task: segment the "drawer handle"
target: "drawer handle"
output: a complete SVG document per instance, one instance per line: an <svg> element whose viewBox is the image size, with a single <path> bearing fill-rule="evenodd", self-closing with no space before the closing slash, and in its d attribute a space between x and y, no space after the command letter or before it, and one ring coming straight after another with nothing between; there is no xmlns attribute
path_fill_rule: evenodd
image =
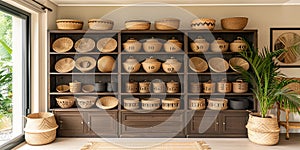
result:
<svg viewBox="0 0 300 150"><path fill-rule="evenodd" d="M226 125L225 121L224 123L223 121L223 125Z"/></svg>
<svg viewBox="0 0 300 150"><path fill-rule="evenodd" d="M217 123L216 121L216 125L219 125L218 121Z"/></svg>
<svg viewBox="0 0 300 150"><path fill-rule="evenodd" d="M79 122L82 124L80 125L83 125L83 121Z"/></svg>

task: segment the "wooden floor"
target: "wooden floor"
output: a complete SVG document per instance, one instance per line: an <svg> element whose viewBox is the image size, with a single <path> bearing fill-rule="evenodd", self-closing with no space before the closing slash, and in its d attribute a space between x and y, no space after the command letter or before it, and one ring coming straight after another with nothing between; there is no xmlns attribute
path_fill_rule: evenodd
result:
<svg viewBox="0 0 300 150"><path fill-rule="evenodd" d="M280 137L280 141L278 145L272 146L262 146L255 144L251 143L247 138L184 138L162 139L154 139L150 138L136 139L132 138L128 139L128 138L117 139L113 138L113 139L90 138L58 138L52 143L47 145L41 146L31 146L25 143L25 142L13 149L15 150L78 150L85 144L90 141L98 141L115 142L119 143L120 142L141 142L150 141L165 142L169 141L174 142L186 142L197 141L202 140L209 144L212 149L215 150L267 150L271 149L280 150L300 150L300 134L291 134L290 140L285 140L285 135L282 134Z"/></svg>

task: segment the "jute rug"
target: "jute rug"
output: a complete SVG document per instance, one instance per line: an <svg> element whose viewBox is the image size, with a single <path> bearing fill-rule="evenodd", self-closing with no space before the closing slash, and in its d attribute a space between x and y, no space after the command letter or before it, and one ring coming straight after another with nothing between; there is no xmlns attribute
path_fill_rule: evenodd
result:
<svg viewBox="0 0 300 150"><path fill-rule="evenodd" d="M142 142L130 143L126 143L125 146L121 144L117 144L109 142L90 142L84 145L81 149L82 150L133 150L131 149L138 150L211 150L210 146L205 142L203 141L198 141L196 142L166 142L161 144L155 145L154 143ZM144 146L146 145L150 145L148 146ZM152 146L149 146L151 145L152 143Z"/></svg>

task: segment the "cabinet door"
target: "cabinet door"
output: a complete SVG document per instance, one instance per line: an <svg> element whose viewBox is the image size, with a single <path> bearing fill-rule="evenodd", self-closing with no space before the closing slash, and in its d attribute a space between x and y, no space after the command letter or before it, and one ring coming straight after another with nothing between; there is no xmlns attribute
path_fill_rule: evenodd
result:
<svg viewBox="0 0 300 150"><path fill-rule="evenodd" d="M224 134L233 135L233 136L238 135L243 136L247 136L247 130L245 126L246 126L248 119L248 112L244 111L246 112L227 112L223 113L222 117L222 121L221 123L222 127L222 131Z"/></svg>
<svg viewBox="0 0 300 150"><path fill-rule="evenodd" d="M83 116L78 112L55 112L56 119L59 126L58 131L58 136L85 136L85 126Z"/></svg>
<svg viewBox="0 0 300 150"><path fill-rule="evenodd" d="M219 117L218 119L219 114L217 112L211 111L203 111L199 112L195 112L188 125L188 135L192 134L196 136L198 135L199 136L211 136L218 135L219 133Z"/></svg>
<svg viewBox="0 0 300 150"><path fill-rule="evenodd" d="M98 111L94 112L88 112L87 116L88 120L88 123L87 123L89 126L88 131L92 136L111 137L117 137L118 131L118 112L116 111Z"/></svg>

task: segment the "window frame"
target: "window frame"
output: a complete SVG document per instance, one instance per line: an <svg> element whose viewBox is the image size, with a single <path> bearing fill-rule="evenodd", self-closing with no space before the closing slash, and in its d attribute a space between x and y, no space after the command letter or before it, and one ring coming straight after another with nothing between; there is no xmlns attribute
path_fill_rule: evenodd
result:
<svg viewBox="0 0 300 150"><path fill-rule="evenodd" d="M30 97L31 97L30 93L31 85L30 86L31 80L31 50L31 14L25 11L11 5L2 1L0 1L0 10L7 13L18 17L25 20L22 23L24 33L23 34L22 53L23 61L22 66L24 74L22 76L23 87L22 88L22 97L23 97L22 101L24 105L23 106L23 110L22 115L25 116L30 113L30 104L31 106ZM24 133L12 139L4 144L0 146L0 149L11 149L21 143L25 140Z"/></svg>

